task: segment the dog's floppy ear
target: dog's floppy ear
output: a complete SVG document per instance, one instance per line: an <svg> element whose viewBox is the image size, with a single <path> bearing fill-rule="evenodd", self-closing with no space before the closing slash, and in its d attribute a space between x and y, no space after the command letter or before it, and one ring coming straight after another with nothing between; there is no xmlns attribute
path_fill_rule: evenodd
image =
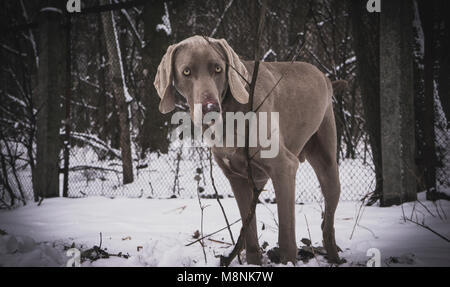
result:
<svg viewBox="0 0 450 287"><path fill-rule="evenodd" d="M244 104L248 103L249 95L246 89L246 80L248 80L248 72L241 60L240 61L239 57L229 45L225 39L221 39L217 41L223 49L226 55L229 64L228 71L228 81L231 93L233 96L239 103Z"/></svg>
<svg viewBox="0 0 450 287"><path fill-rule="evenodd" d="M175 107L175 95L176 91L173 85L173 73L172 69L173 65L173 58L178 45L176 44L169 46L158 67L154 82L154 85L161 100L159 105L159 109L161 113L165 114L171 112Z"/></svg>

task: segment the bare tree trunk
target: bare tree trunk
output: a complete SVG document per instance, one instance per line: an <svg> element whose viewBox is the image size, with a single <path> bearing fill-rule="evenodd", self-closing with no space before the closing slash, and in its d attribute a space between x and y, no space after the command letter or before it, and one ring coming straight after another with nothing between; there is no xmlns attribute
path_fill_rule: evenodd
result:
<svg viewBox="0 0 450 287"><path fill-rule="evenodd" d="M64 97L65 89L65 65L66 61L65 56L65 31L62 25L63 15L58 9L62 10L62 2L54 0L44 6L48 9L41 10L39 17L39 38L40 42L38 76L37 126L36 135L37 142L36 165L33 176L33 188L41 198L52 197L59 197L59 156L61 148L60 139L60 132L62 112L60 99Z"/></svg>
<svg viewBox="0 0 450 287"><path fill-rule="evenodd" d="M106 76L105 57L102 56L106 53L105 41L98 41L97 49L99 50L98 56L98 60L101 66L98 68L97 75L99 83L99 89L97 103L98 110L96 112L96 116L97 132L100 139L106 142L108 141L108 135L107 130L108 120L107 116L108 112L108 101L106 89ZM103 36L102 20L101 17L98 17L98 37L100 40Z"/></svg>
<svg viewBox="0 0 450 287"><path fill-rule="evenodd" d="M434 75L435 47L434 32L433 28L434 22L434 9L436 1L435 0L425 3L418 1L420 15L424 32L424 110L422 122L423 130L423 136L424 144L423 148L424 166L424 174L427 193L427 198L436 192L436 171L437 161L435 143L435 134L434 125L435 121L434 102Z"/></svg>
<svg viewBox="0 0 450 287"><path fill-rule="evenodd" d="M414 44L414 101L416 120L416 138L415 142L416 146L417 182L418 191L422 191L426 190L425 174L427 163L424 152L425 147L424 132L424 123L423 119L425 118L424 114L425 110L424 99L424 66L423 62L424 60L422 46L423 34L423 30L421 21L414 21L414 27L416 40ZM417 1L415 1L415 11L417 18L419 12L416 5Z"/></svg>
<svg viewBox="0 0 450 287"><path fill-rule="evenodd" d="M123 68L122 57L120 49L116 23L114 18L113 11L105 12L101 15L104 32L105 41L109 60L108 65L108 71L109 77L112 81L112 90L111 92L114 96L119 116L120 138L120 143L123 171L123 183L126 184L133 182L133 172L131 148L129 115L128 108L129 101L127 89L123 72ZM106 0L101 0L102 5L111 4Z"/></svg>
<svg viewBox="0 0 450 287"><path fill-rule="evenodd" d="M147 1L144 7L143 13L144 29L144 38L145 44L142 55L142 62L145 76L143 92L146 94L142 96L146 109L144 121L139 134L139 141L142 147L142 152L151 151L158 151L163 153L167 153L169 144L168 135L168 129L164 122L169 121L169 116L161 114L158 109L160 100L153 85L154 78L156 74L158 66L169 44L169 36L166 30L162 29L157 29L157 25L162 23L162 17L165 13L165 1L161 0L154 0L152 1Z"/></svg>
<svg viewBox="0 0 450 287"><path fill-rule="evenodd" d="M416 190L415 145L414 98L412 43L412 14L413 8L409 0L399 0L384 3L384 10L380 17L380 66L380 73L382 77L380 84L380 107L383 177L383 191L381 199L381 206L389 206L417 199Z"/></svg>
<svg viewBox="0 0 450 287"><path fill-rule="evenodd" d="M379 63L380 59L379 54L379 13L368 13L366 9L365 1L353 0L351 7L352 26L354 39L354 48L357 59L357 65L358 77L365 118L365 127L369 135L369 140L372 152L373 162L375 168L376 184L373 200L377 199L381 196L383 186L382 167L381 144L380 121L380 82Z"/></svg>
<svg viewBox="0 0 450 287"><path fill-rule="evenodd" d="M66 82L65 105L65 129L64 142L63 146L64 150L63 154L64 158L64 163L63 172L64 176L63 183L63 197L68 197L69 187L69 181L70 149L71 145L70 141L71 125L71 116L70 118L71 110L71 33L71 23L69 18L67 22L66 33Z"/></svg>

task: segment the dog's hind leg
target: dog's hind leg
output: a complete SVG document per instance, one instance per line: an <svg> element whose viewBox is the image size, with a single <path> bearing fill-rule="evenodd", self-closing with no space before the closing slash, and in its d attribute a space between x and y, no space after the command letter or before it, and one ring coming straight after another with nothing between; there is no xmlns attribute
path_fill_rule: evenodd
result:
<svg viewBox="0 0 450 287"><path fill-rule="evenodd" d="M335 241L334 222L334 216L340 196L340 185L338 168L336 158L336 148L337 150L335 121L332 106L330 105L326 113L321 125L318 130L311 138L306 145L304 150L306 155L306 158L313 168L318 178L325 201L325 210L322 223L323 241L324 246L327 252L328 261L332 263L339 263L338 249Z"/></svg>

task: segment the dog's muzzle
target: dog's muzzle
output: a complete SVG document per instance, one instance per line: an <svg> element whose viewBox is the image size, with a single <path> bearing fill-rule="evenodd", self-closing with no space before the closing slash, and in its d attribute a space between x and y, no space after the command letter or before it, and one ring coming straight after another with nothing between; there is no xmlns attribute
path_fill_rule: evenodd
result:
<svg viewBox="0 0 450 287"><path fill-rule="evenodd" d="M203 116L210 112L216 112L220 113L220 106L218 102L214 101L207 101L202 104L202 110Z"/></svg>

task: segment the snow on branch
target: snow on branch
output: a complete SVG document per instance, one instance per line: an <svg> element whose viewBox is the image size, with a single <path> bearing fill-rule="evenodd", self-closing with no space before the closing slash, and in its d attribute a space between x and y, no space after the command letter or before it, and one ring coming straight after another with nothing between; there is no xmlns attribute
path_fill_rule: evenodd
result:
<svg viewBox="0 0 450 287"><path fill-rule="evenodd" d="M34 55L36 67L37 69L39 66L39 56L38 54L36 42L32 31L30 28L28 31L28 36L24 35L26 39L30 41ZM24 5L23 0L20 0L21 8L22 6L23 16L27 23L29 20L28 14Z"/></svg>
<svg viewBox="0 0 450 287"><path fill-rule="evenodd" d="M417 33L415 37L415 42L419 45L420 49L420 54L417 55L417 52L415 52L416 56L418 56L423 59L424 51L424 33L422 28L422 24L420 18L418 5L416 0L413 2L414 6L414 12L413 27L415 28Z"/></svg>
<svg viewBox="0 0 450 287"><path fill-rule="evenodd" d="M2 43L1 45L0 43L0 47L11 53L12 53L18 56L26 57L27 55L26 53L22 53L10 47L9 46Z"/></svg>
<svg viewBox="0 0 450 287"><path fill-rule="evenodd" d="M121 49L120 49L118 33L117 32L117 27L112 10L111 12L111 16L114 35L119 61L119 63L121 74L122 82L124 93L125 101L127 104L132 102L134 100L133 99L130 95L126 84L122 59Z"/></svg>
<svg viewBox="0 0 450 287"><path fill-rule="evenodd" d="M138 42L141 49L145 46L145 44L136 27L137 26L133 23L132 19L126 9L120 9L121 13L125 18L132 31L132 33L135 38ZM119 1L118 0L114 0L115 3L119 3Z"/></svg>
<svg viewBox="0 0 450 287"><path fill-rule="evenodd" d="M277 54L271 49L270 49L263 55L265 56L263 56L261 61L262 61L264 62L267 58L269 56L272 54L272 55L277 56Z"/></svg>
<svg viewBox="0 0 450 287"><path fill-rule="evenodd" d="M169 15L168 6L166 2L164 3L165 13L162 17L162 19L163 23L156 26L156 31L158 32L162 30L169 36L172 34L172 30Z"/></svg>
<svg viewBox="0 0 450 287"><path fill-rule="evenodd" d="M40 12L52 12L56 13L63 14L62 10L58 8L54 7L45 7L41 9Z"/></svg>
<svg viewBox="0 0 450 287"><path fill-rule="evenodd" d="M84 133L74 132L72 132L71 135L72 137L85 143L95 148L106 151L110 153L115 157L119 159L121 159L120 151L109 146L103 141L97 137L97 136Z"/></svg>

